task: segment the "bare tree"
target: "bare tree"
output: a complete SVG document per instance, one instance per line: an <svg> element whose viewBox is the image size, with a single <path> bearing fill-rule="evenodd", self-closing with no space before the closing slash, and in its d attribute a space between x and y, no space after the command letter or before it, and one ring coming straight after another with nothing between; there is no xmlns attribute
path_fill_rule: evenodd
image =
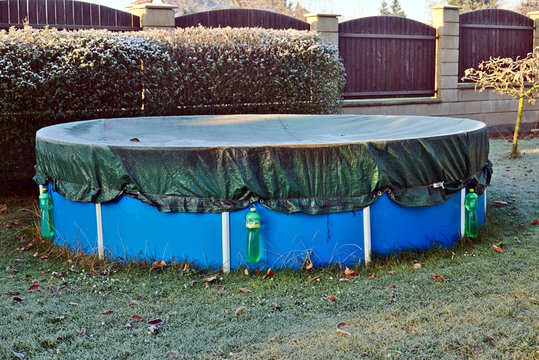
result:
<svg viewBox="0 0 539 360"><path fill-rule="evenodd" d="M472 81L476 83L475 90L481 92L490 87L500 95L505 94L519 100L518 111L513 139L512 156L516 158L519 154L518 149L518 135L521 123L524 100L527 99L529 103L534 104L539 95L539 46L524 58L514 60L510 58L491 58L487 61L483 61L476 69L472 68L465 70L465 75L463 79Z"/></svg>

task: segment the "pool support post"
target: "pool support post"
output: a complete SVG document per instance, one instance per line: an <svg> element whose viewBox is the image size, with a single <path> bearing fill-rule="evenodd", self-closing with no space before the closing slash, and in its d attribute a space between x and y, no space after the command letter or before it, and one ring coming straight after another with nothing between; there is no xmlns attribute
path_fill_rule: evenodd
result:
<svg viewBox="0 0 539 360"><path fill-rule="evenodd" d="M371 262L371 231L370 210L370 206L368 206L363 209L363 217L364 251L364 264L367 265Z"/></svg>
<svg viewBox="0 0 539 360"><path fill-rule="evenodd" d="M101 203L95 203L96 213L97 234L98 256L99 260L104 260L104 248L103 235L102 214L101 207Z"/></svg>
<svg viewBox="0 0 539 360"><path fill-rule="evenodd" d="M230 253L230 212L222 212L222 243L223 273L229 273L231 264Z"/></svg>

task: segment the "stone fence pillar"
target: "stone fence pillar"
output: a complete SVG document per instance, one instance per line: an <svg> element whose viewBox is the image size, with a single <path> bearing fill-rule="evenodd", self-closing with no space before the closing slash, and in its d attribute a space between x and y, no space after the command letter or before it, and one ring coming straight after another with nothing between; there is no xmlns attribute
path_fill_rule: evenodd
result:
<svg viewBox="0 0 539 360"><path fill-rule="evenodd" d="M140 17L141 23L143 30L158 29L169 29L173 30L175 27L175 14L174 10L177 6L154 1L154 2L131 7L130 10L133 14Z"/></svg>
<svg viewBox="0 0 539 360"><path fill-rule="evenodd" d="M459 11L460 7L454 6L433 6L433 27L437 29L436 56L435 85L437 92L436 97L445 102L453 102L458 101L458 88L459 46Z"/></svg>
<svg viewBox="0 0 539 360"><path fill-rule="evenodd" d="M306 21L310 26L310 30L320 33L322 37L332 44L338 47L339 43L338 18L341 15L332 14L308 13L304 15L306 19Z"/></svg>
<svg viewBox="0 0 539 360"><path fill-rule="evenodd" d="M534 33L534 40L533 45L534 49L539 46L539 11L535 11L527 14L527 16L531 18L535 22Z"/></svg>

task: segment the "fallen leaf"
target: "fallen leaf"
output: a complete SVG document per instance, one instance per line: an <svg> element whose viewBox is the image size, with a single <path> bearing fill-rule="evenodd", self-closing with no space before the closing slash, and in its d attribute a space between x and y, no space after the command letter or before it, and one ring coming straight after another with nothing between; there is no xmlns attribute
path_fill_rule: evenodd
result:
<svg viewBox="0 0 539 360"><path fill-rule="evenodd" d="M378 275L375 273L370 273L369 275L368 273L368 278L374 278Z"/></svg>
<svg viewBox="0 0 539 360"><path fill-rule="evenodd" d="M537 219L534 219L531 223L531 225L539 225L539 219L535 218Z"/></svg>
<svg viewBox="0 0 539 360"><path fill-rule="evenodd" d="M456 255L454 252L451 252L451 260L455 260L454 259Z"/></svg>
<svg viewBox="0 0 539 360"><path fill-rule="evenodd" d="M163 320L159 319L156 319L152 320L146 323L149 325L159 326L163 324Z"/></svg>
<svg viewBox="0 0 539 360"><path fill-rule="evenodd" d="M494 250L500 253L504 253L504 251L499 247L495 245L492 245L493 250Z"/></svg>
<svg viewBox="0 0 539 360"><path fill-rule="evenodd" d="M20 359L24 359L25 355L24 354L13 351L13 355L18 358Z"/></svg>
<svg viewBox="0 0 539 360"><path fill-rule="evenodd" d="M210 283L215 281L216 279L217 281L217 276L213 276L211 277L205 278L203 281L207 283Z"/></svg>
<svg viewBox="0 0 539 360"><path fill-rule="evenodd" d="M335 296L331 295L330 296L326 296L324 299L324 300L334 302L338 300L339 299Z"/></svg>
<svg viewBox="0 0 539 360"><path fill-rule="evenodd" d="M22 298L18 297L14 297L13 300L14 301L18 303L22 302Z"/></svg>
<svg viewBox="0 0 539 360"><path fill-rule="evenodd" d="M20 293L21 292L8 290L8 294L11 295L19 295Z"/></svg>
<svg viewBox="0 0 539 360"><path fill-rule="evenodd" d="M153 263L151 269L153 270L162 269L166 266L166 262L164 260L160 260Z"/></svg>
<svg viewBox="0 0 539 360"><path fill-rule="evenodd" d="M246 268L244 271L244 275L247 276L249 275L249 270Z"/></svg>
<svg viewBox="0 0 539 360"><path fill-rule="evenodd" d="M96 275L99 273L92 267L91 266L91 271Z"/></svg>
<svg viewBox="0 0 539 360"><path fill-rule="evenodd" d="M139 306L139 305L138 301L134 300L131 300L130 304L137 306Z"/></svg>
<svg viewBox="0 0 539 360"><path fill-rule="evenodd" d="M432 278L437 281L444 282L446 281L442 275L433 275Z"/></svg>
<svg viewBox="0 0 539 360"><path fill-rule="evenodd" d="M57 339L57 341L63 341L63 338L60 336L58 336Z"/></svg>
<svg viewBox="0 0 539 360"><path fill-rule="evenodd" d="M78 306L79 304L75 302L69 302L68 305L71 306Z"/></svg>
<svg viewBox="0 0 539 360"><path fill-rule="evenodd" d="M313 278L312 278L309 276L307 280L310 282L320 281L321 277L320 279L320 276L317 276Z"/></svg>
<svg viewBox="0 0 539 360"><path fill-rule="evenodd" d="M16 221L12 221L11 224L11 225L16 226L20 226L22 225L19 221L15 220Z"/></svg>
<svg viewBox="0 0 539 360"><path fill-rule="evenodd" d="M397 285L396 284L392 284L391 283L390 288L396 289L397 287Z"/></svg>
<svg viewBox="0 0 539 360"><path fill-rule="evenodd" d="M0 215L7 213L7 205L5 204L0 204Z"/></svg>
<svg viewBox="0 0 539 360"><path fill-rule="evenodd" d="M244 288L240 288L240 291L244 293L251 293L252 291L250 289Z"/></svg>
<svg viewBox="0 0 539 360"><path fill-rule="evenodd" d="M282 311L282 309L280 305L281 304L275 303L273 303L273 305L277 311L280 311L278 312Z"/></svg>
<svg viewBox="0 0 539 360"><path fill-rule="evenodd" d="M154 325L150 325L148 328L148 332L152 334L158 334L159 332L158 327Z"/></svg>
<svg viewBox="0 0 539 360"><path fill-rule="evenodd" d="M498 201L496 200L492 202L494 203L494 204L502 206L507 205L511 204L510 203L505 201Z"/></svg>
<svg viewBox="0 0 539 360"><path fill-rule="evenodd" d="M100 313L103 315L109 315L115 312L113 311L115 310L108 310Z"/></svg>
<svg viewBox="0 0 539 360"><path fill-rule="evenodd" d="M131 328L132 326L130 323L126 323L124 326L124 328Z"/></svg>
<svg viewBox="0 0 539 360"><path fill-rule="evenodd" d="M345 283L349 282L349 279L345 278L340 278L339 281Z"/></svg>
<svg viewBox="0 0 539 360"><path fill-rule="evenodd" d="M272 268L269 268L266 273L263 277L263 279L266 279L271 278L275 276L275 273L270 269Z"/></svg>
<svg viewBox="0 0 539 360"><path fill-rule="evenodd" d="M247 310L247 308L242 306L242 307L237 308L236 312L235 310L235 315L237 316L241 313Z"/></svg>
<svg viewBox="0 0 539 360"><path fill-rule="evenodd" d="M178 357L180 353L178 351L172 350L174 351L169 351L168 355L170 356L177 357Z"/></svg>
<svg viewBox="0 0 539 360"><path fill-rule="evenodd" d="M392 271L394 270L390 271L387 273L390 275L396 275L396 271Z"/></svg>
<svg viewBox="0 0 539 360"><path fill-rule="evenodd" d="M131 138L130 141L133 142L140 142L140 140L138 138L134 137L135 138Z"/></svg>
<svg viewBox="0 0 539 360"><path fill-rule="evenodd" d="M346 266L344 273L345 277L351 279L355 278L359 275L356 271L352 270L347 267Z"/></svg>
<svg viewBox="0 0 539 360"><path fill-rule="evenodd" d="M339 329L346 326L347 324L343 322L339 323L335 326Z"/></svg>
<svg viewBox="0 0 539 360"><path fill-rule="evenodd" d="M313 266L312 262L309 262L309 264L305 266L305 270L308 271L312 269L313 267Z"/></svg>
<svg viewBox="0 0 539 360"><path fill-rule="evenodd" d="M136 315L136 314L132 316L131 319L131 320L135 322L140 322L145 320L139 315Z"/></svg>
<svg viewBox="0 0 539 360"><path fill-rule="evenodd" d="M219 285L215 288L218 290L224 290L224 286L220 285Z"/></svg>
<svg viewBox="0 0 539 360"><path fill-rule="evenodd" d="M520 241L518 237L514 237L514 239L513 239L516 243L520 243Z"/></svg>
<svg viewBox="0 0 539 360"><path fill-rule="evenodd" d="M189 284L191 287L197 284L198 282L199 281L192 280Z"/></svg>
<svg viewBox="0 0 539 360"><path fill-rule="evenodd" d="M419 263L417 263L413 265L414 269L421 269L422 267L423 266Z"/></svg>
<svg viewBox="0 0 539 360"><path fill-rule="evenodd" d="M31 292L36 291L40 291L40 292L42 291L40 285L38 284L34 284L30 286L27 290L27 291Z"/></svg>
<svg viewBox="0 0 539 360"><path fill-rule="evenodd" d="M82 329L78 332L78 336L82 336L81 337L85 335L86 331L86 329L84 328L80 328Z"/></svg>
<svg viewBox="0 0 539 360"><path fill-rule="evenodd" d="M351 336L351 333L348 332L340 329L336 329L336 332L342 334L342 335Z"/></svg>

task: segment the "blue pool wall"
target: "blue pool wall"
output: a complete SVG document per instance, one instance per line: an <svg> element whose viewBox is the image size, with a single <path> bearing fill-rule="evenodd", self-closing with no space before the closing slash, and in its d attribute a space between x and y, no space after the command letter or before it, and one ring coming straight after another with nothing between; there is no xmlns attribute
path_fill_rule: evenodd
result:
<svg viewBox="0 0 539 360"><path fill-rule="evenodd" d="M164 213L129 196L123 196L117 201L101 204L105 256L110 259L128 260L132 259L189 261L206 268L219 268L223 266L222 217L220 213ZM286 214L267 209L256 202L255 206L261 217L261 259L254 267L261 268L300 267L307 257L316 267L336 263L355 264L365 260L364 245L363 210L319 215L309 215L301 213ZM404 251L423 251L434 247L451 248L460 237L461 195L457 194L445 203L429 207L403 207L393 202L385 194L370 207L371 242L373 256L394 254ZM55 243L76 250L80 249L88 253L97 253L96 204L69 201L53 191L49 183L48 187L53 199L53 214L56 228ZM230 267L234 269L247 266L245 259L245 246L247 234L245 219L248 208L230 213ZM482 194L478 200L478 219L481 226L485 217L485 203Z"/></svg>

